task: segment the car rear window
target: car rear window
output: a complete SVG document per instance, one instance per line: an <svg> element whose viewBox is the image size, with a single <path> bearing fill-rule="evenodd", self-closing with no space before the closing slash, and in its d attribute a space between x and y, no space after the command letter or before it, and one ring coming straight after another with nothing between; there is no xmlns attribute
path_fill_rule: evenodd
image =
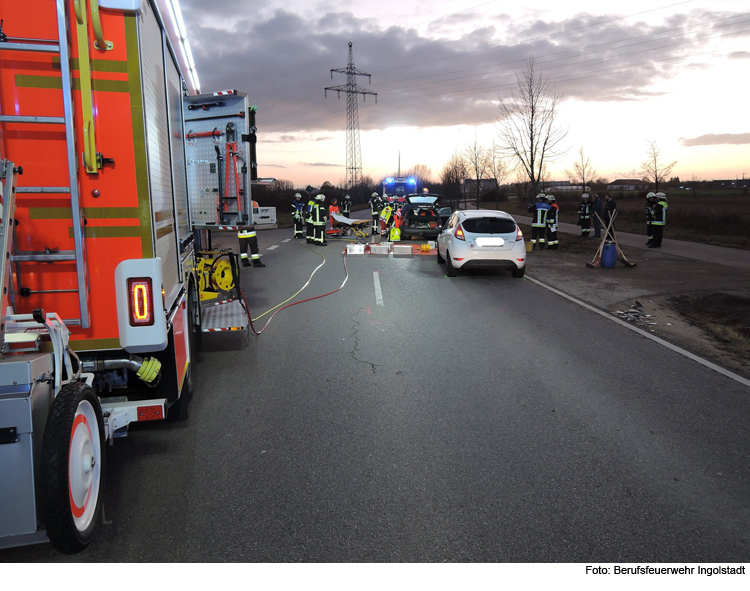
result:
<svg viewBox="0 0 750 591"><path fill-rule="evenodd" d="M462 223L464 230L468 232L482 234L507 234L516 232L516 224L514 220L506 218L492 217L483 217L479 218L467 218Z"/></svg>

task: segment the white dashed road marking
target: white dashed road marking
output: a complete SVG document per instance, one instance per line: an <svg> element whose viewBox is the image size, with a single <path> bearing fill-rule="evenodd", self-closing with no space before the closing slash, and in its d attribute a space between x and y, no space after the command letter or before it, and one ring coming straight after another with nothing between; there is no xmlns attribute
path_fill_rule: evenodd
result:
<svg viewBox="0 0 750 591"><path fill-rule="evenodd" d="M384 302L379 278L379 271L373 272L375 294L376 300L376 304L380 306L384 306Z"/></svg>
<svg viewBox="0 0 750 591"><path fill-rule="evenodd" d="M277 246L279 245L273 245L269 247L265 250L273 250L279 247Z"/></svg>

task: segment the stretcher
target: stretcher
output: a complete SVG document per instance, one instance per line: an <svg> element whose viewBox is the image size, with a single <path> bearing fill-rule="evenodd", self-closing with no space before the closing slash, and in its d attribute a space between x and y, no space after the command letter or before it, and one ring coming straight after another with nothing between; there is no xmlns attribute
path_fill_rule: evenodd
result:
<svg viewBox="0 0 750 591"><path fill-rule="evenodd" d="M329 233L336 229L340 230L341 237L354 235L360 238L365 238L369 237L372 221L369 219L352 219L339 214L332 214L332 220L336 222L338 228L333 227Z"/></svg>

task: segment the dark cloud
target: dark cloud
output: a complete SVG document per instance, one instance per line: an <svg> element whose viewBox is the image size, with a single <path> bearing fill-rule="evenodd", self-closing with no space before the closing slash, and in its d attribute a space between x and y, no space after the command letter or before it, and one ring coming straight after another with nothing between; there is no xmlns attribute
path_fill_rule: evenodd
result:
<svg viewBox="0 0 750 591"><path fill-rule="evenodd" d="M737 134L726 133L722 134L707 134L694 138L680 138L679 141L684 146L689 146L722 145L726 144L735 145L750 144L750 133L743 133Z"/></svg>
<svg viewBox="0 0 750 591"><path fill-rule="evenodd" d="M320 132L343 131L346 127L346 95L328 92L326 99L324 87L346 85L346 75L329 71L347 66L348 42L353 41L355 67L372 75L372 85L365 76L357 76L359 86L378 93L378 97L359 98L358 113L361 130L406 126L476 125L497 119L497 103L516 87L516 75L533 55L539 69L565 98L586 101L638 101L660 94L654 88L688 67L698 67L704 63L700 55L712 48L719 35L731 34L732 39L746 40L748 34L730 13L695 11L671 17L658 26L632 19L613 20L618 16L579 14L562 21L512 20L504 14L482 19L474 30L460 33L471 22L472 13L451 15L428 25L428 29L451 32L452 38L423 37L415 30L382 21L358 18L349 12L332 10L307 18L283 9L270 10L261 3L250 13L242 0L206 4L204 0L181 0L185 18L203 91L234 87L247 92L252 103L258 105L258 133L275 142L309 141ZM729 56L733 59L748 58L747 52L737 50Z"/></svg>

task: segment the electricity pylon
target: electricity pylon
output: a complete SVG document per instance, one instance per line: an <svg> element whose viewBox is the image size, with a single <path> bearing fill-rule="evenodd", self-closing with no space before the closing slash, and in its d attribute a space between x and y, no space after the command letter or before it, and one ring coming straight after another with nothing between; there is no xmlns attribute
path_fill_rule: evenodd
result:
<svg viewBox="0 0 750 591"><path fill-rule="evenodd" d="M344 91L347 95L347 125L346 174L346 190L349 191L361 185L363 181L360 142L360 133L358 111L358 95L363 94L366 101L366 95L374 95L377 103L377 93L369 91L357 85L356 76L368 76L368 81L371 81L371 75L357 69L354 65L353 57L352 42L349 42L348 62L346 68L331 69L331 80L334 72L347 74L347 85L325 87L325 97L328 90L336 91L338 96Z"/></svg>

